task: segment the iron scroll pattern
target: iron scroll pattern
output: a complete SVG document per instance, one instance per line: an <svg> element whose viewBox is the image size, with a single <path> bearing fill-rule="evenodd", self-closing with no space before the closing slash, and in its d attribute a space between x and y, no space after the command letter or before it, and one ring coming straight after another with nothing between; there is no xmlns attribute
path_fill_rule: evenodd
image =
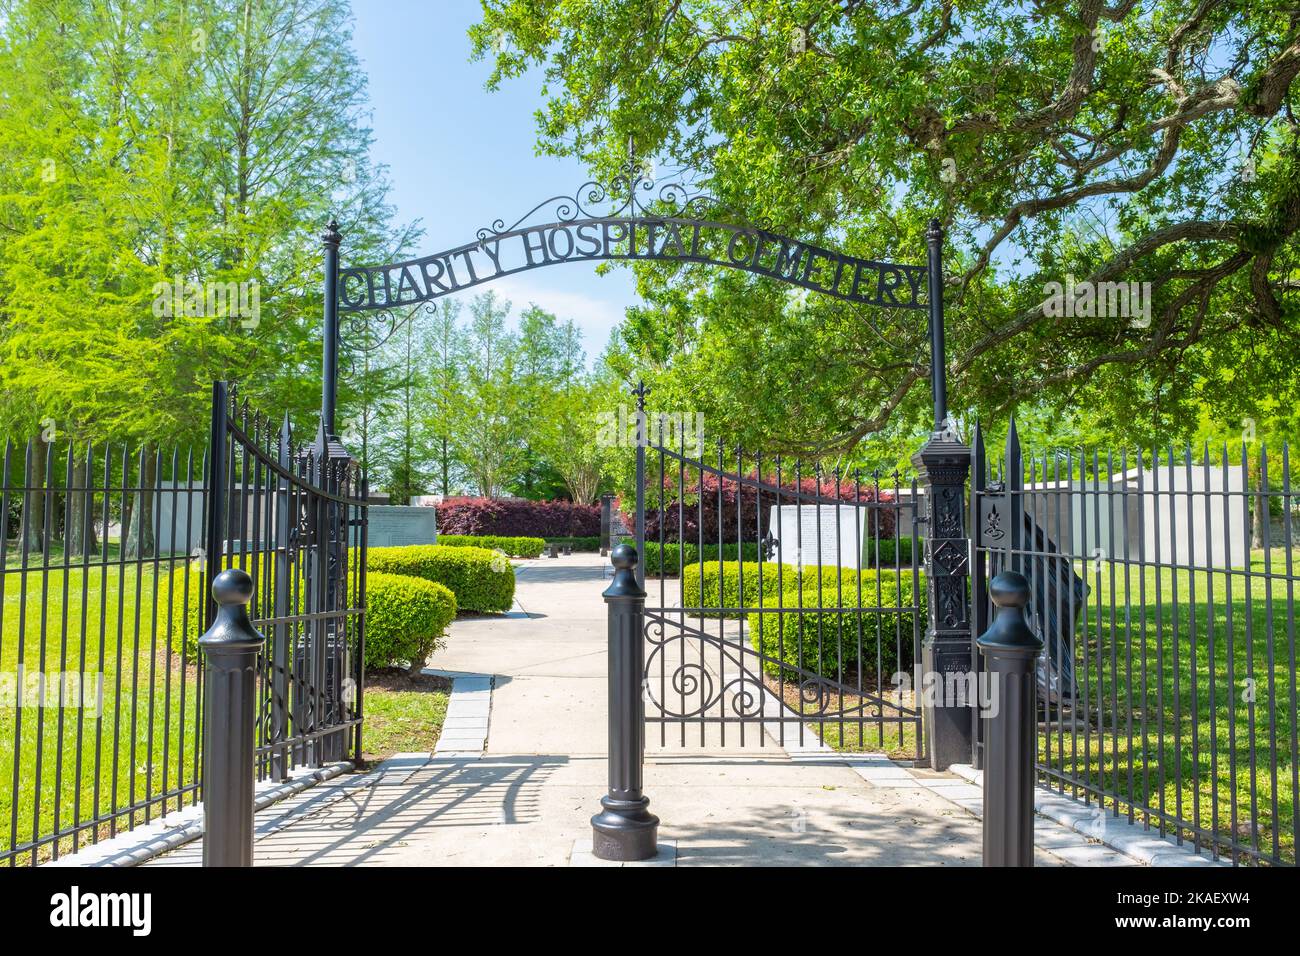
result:
<svg viewBox="0 0 1300 956"><path fill-rule="evenodd" d="M727 204L680 181L658 184L636 165L605 183L590 180L570 195L551 196L508 225L502 217L477 230L475 241L431 255L377 266L343 268L339 274L338 298L340 317L347 323L348 347L357 352L373 351L387 341L405 321L407 309L431 306L435 299L513 274L570 261L649 260L713 265L740 269L849 302L892 309L918 310L927 308L927 266L863 259L775 233L769 221L749 222Z"/></svg>
<svg viewBox="0 0 1300 956"><path fill-rule="evenodd" d="M804 667L774 658L744 643L730 641L657 610L647 609L643 631L648 650L644 666L645 697L658 713L648 718L652 722L697 720L721 712L725 719L764 721L768 720L902 722L920 720L917 710L875 694L863 686L842 682ZM668 656L668 649L674 642L684 646L687 640L698 642L714 651L713 662L719 653L738 668L736 674L718 676L700 660L683 660L659 676L657 661ZM802 710L796 711L777 700L760 675L767 664L780 668L798 691ZM680 701L691 700L690 708L674 709L668 700L655 693L656 680L663 691L670 689ZM766 708L769 698L773 701L772 713ZM857 699L857 704L847 703L844 698Z"/></svg>

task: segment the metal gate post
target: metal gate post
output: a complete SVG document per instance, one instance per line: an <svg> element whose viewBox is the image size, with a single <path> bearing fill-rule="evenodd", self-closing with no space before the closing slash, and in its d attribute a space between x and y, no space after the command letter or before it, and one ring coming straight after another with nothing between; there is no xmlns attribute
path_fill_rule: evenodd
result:
<svg viewBox="0 0 1300 956"><path fill-rule="evenodd" d="M970 449L952 436L937 431L912 459L926 490L924 569L927 578L928 624L922 647L921 676L916 685L923 698L923 722L929 765L937 771L971 760L973 740L973 714L976 693L968 589L970 545L965 522L966 479L970 464Z"/></svg>
<svg viewBox="0 0 1300 956"><path fill-rule="evenodd" d="M281 622L274 625L272 636L271 669L272 680L269 743L280 744L288 738L289 718L289 655L291 626L285 619L291 615L290 594L292 567L290 562L291 494L288 479L281 476L276 478L274 505L273 562L274 571L272 617ZM279 435L277 461L287 473L292 468L291 455L292 434L289 419L286 412ZM290 762L288 748L282 745L274 748L271 757L271 778L280 782L288 780Z"/></svg>
<svg viewBox="0 0 1300 956"><path fill-rule="evenodd" d="M336 221L332 219L322 237L324 252L324 284L321 429L328 438L335 434L336 414L339 330L338 303L339 269L339 250L342 238Z"/></svg>
<svg viewBox="0 0 1300 956"><path fill-rule="evenodd" d="M1030 596L1028 580L1019 573L1007 571L996 576L990 584L990 596L997 609L991 626L977 641L991 684L988 703L991 711L985 726L983 818L983 865L1029 867L1033 865L1033 804L1036 700L1035 662L1044 645L1028 626L1023 613Z"/></svg>
<svg viewBox="0 0 1300 956"><path fill-rule="evenodd" d="M646 449L649 434L645 409L645 397L648 391L643 381L639 381L637 388L632 391L637 400L636 409L636 446L635 471L636 493L634 529L636 548L634 552L635 576L638 587L644 587L644 577L646 486ZM639 555L642 563L637 563L635 559ZM662 487L659 496L662 498Z"/></svg>
<svg viewBox="0 0 1300 956"><path fill-rule="evenodd" d="M218 574L212 582L211 595L219 607L214 621L198 642L204 656L204 695L203 788L205 828L202 854L204 867L251 866L253 861L254 819L256 671L258 658L265 639L251 624L246 607L253 595L253 579L244 571L233 567Z"/></svg>
<svg viewBox="0 0 1300 956"><path fill-rule="evenodd" d="M603 810L592 818L594 855L601 860L634 861L650 859L656 855L658 818L648 811L649 800L643 793L644 723L643 671L644 667L643 623L646 593L637 579L638 552L632 547L622 543L613 549L610 557L615 570L613 580L603 594L608 607L608 793L601 801Z"/></svg>

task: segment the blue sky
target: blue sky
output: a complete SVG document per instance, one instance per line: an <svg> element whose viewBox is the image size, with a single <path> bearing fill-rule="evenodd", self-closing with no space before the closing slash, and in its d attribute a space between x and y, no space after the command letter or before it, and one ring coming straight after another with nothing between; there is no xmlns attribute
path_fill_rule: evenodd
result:
<svg viewBox="0 0 1300 956"><path fill-rule="evenodd" d="M389 168L393 200L402 221L420 219L426 231L420 253L432 253L473 240L477 229L500 217L511 223L546 197L571 193L588 178L578 161L536 155L534 113L541 104L539 75L512 81L493 94L483 88L490 71L488 62L470 62L467 28L478 19L478 0L353 0L355 24L354 47L368 77L375 140L372 158ZM632 274L621 268L599 277L592 265L575 263L502 279L473 292L495 291L514 303L516 313L532 302L580 325L589 359L600 352L626 306L636 302Z"/></svg>

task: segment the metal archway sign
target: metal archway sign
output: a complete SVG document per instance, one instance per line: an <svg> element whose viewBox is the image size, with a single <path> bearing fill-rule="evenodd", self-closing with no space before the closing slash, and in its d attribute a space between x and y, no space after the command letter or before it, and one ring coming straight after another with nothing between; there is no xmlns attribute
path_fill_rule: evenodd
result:
<svg viewBox="0 0 1300 956"><path fill-rule="evenodd" d="M555 196L540 203L509 226L499 219L477 231L477 240L431 255L382 265L339 268L340 232L333 221L325 234L325 324L323 366L322 431L334 436L341 315L351 327L367 333L381 316L387 320L385 334L364 336L372 348L381 344L401 325L397 312L510 275L568 262L653 261L702 264L739 269L848 302L881 308L929 311L932 377L936 431L947 418L943 338L941 255L943 233L937 220L929 224L927 265L893 263L853 256L779 234L766 223L751 223L711 196L693 192L684 182L657 185L635 164L607 185L588 181L571 196ZM730 212L737 221L718 218Z"/></svg>

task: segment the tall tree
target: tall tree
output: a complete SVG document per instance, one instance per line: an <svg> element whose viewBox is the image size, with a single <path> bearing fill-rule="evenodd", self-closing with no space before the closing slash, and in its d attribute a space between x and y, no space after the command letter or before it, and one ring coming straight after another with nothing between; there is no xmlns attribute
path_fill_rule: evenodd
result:
<svg viewBox="0 0 1300 956"><path fill-rule="evenodd" d="M990 416L1027 401L1104 406L1115 436L1132 439L1195 426L1181 398L1237 357L1216 342L1274 354L1288 381L1296 379L1295 234L1300 224L1300 127L1294 123L1295 77L1300 71L1300 22L1287 5L1226 0L1007 5L990 0L860 3L837 0L613 0L599 5L491 0L473 34L478 54L495 59L491 86L524 74L541 76L548 102L539 113L539 144L546 152L579 156L606 178L626 160L629 139L641 154L682 163L721 201L793 234L869 257L922 262L926 222L934 215L946 229L949 374L956 409ZM693 402L715 402L720 425L744 429L746 415L776 449L828 451L902 427L926 426L927 339L923 316L873 314L871 309L811 299L798 305L763 280L639 262L640 285L654 308L633 315L624 339L645 366L682 371ZM1055 317L1048 306L1048 282L1149 283L1149 314ZM758 364L742 343L762 343Z"/></svg>
<svg viewBox="0 0 1300 956"><path fill-rule="evenodd" d="M463 412L451 436L452 446L482 496L497 497L506 489L507 483L519 473L527 423L521 415L521 392L515 380L518 341L505 327L511 304L499 300L490 292L470 300L470 317L463 331L461 361L464 396Z"/></svg>

